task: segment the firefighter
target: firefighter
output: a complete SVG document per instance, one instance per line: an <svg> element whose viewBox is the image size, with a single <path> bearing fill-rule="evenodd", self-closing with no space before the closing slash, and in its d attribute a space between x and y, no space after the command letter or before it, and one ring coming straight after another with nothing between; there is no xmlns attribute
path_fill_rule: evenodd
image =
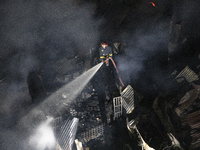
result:
<svg viewBox="0 0 200 150"><path fill-rule="evenodd" d="M110 46L109 47L107 42L103 42L102 41L101 46L99 49L100 57L100 61L105 62L107 67L108 65L109 67L109 58L111 57L112 59L113 53L112 55L112 50Z"/></svg>

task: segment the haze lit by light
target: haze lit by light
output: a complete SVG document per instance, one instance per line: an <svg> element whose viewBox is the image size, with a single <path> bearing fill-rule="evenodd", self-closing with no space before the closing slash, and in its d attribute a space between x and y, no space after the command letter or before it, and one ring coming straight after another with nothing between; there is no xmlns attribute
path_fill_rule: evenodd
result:
<svg viewBox="0 0 200 150"><path fill-rule="evenodd" d="M52 117L48 117L48 119L39 126L38 127L35 131L35 133L30 137L29 144L37 150L44 150L46 148L51 149L55 147L56 141L53 131L53 129L50 124L51 123L53 119Z"/></svg>

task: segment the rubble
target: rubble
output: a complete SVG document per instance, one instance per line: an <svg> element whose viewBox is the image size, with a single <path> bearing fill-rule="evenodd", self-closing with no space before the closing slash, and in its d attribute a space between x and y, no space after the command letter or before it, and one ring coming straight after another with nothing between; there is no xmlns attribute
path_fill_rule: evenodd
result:
<svg viewBox="0 0 200 150"><path fill-rule="evenodd" d="M100 125L96 127L82 133L81 134L82 139L83 137L84 142L86 142L86 143L93 139L95 139L99 137L104 135L104 125L102 125L104 124Z"/></svg>
<svg viewBox="0 0 200 150"><path fill-rule="evenodd" d="M189 108L197 98L200 92L199 88L200 86L198 86L194 84L193 83L193 87L195 87L195 88L186 93L184 97L179 101L179 105L175 110L178 116L180 116L183 112L185 110Z"/></svg>
<svg viewBox="0 0 200 150"><path fill-rule="evenodd" d="M142 149L147 150L155 150L155 149L150 147L144 140L141 135L136 126L136 124L134 124L135 120L131 120L130 122L127 122L127 127L130 131L132 129L136 130L136 131L138 135L138 137L141 141L140 146L141 144Z"/></svg>
<svg viewBox="0 0 200 150"><path fill-rule="evenodd" d="M188 124L191 129L191 133L190 131L192 139L191 144L191 148L194 148L200 146L200 140L199 142L200 136L200 131L199 133L200 125L200 114L199 116L200 110L197 110L197 111L190 113L186 115L181 116L181 120L182 126L187 126Z"/></svg>
<svg viewBox="0 0 200 150"><path fill-rule="evenodd" d="M75 141L75 142L77 150L83 150L82 142L79 142L77 138Z"/></svg>
<svg viewBox="0 0 200 150"><path fill-rule="evenodd" d="M168 133L168 135L172 143L172 146L170 147L177 147L181 150L183 150L183 149L180 145L179 141L174 137L172 133Z"/></svg>
<svg viewBox="0 0 200 150"><path fill-rule="evenodd" d="M122 97L116 97L114 98L113 99L113 104L114 110L114 114L113 118L114 120L122 116Z"/></svg>
<svg viewBox="0 0 200 150"><path fill-rule="evenodd" d="M190 91L189 91L191 95L189 99L183 103L178 106L175 111L176 111L177 115L180 116L183 112L183 111L187 109L192 105L190 104L194 104L193 103L196 99L199 93L199 91L198 93L195 89Z"/></svg>
<svg viewBox="0 0 200 150"><path fill-rule="evenodd" d="M199 79L197 74L193 71L187 66L176 76L177 83L178 82L180 82L184 80L184 78L190 83L194 81Z"/></svg>

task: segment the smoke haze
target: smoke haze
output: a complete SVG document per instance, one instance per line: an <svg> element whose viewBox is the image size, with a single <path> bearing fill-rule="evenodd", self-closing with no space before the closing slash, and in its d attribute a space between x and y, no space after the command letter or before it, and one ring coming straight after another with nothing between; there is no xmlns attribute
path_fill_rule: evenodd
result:
<svg viewBox="0 0 200 150"><path fill-rule="evenodd" d="M32 102L28 92L27 77L31 71L36 70L47 62L62 56L71 57L77 55L84 55L88 50L96 45L99 38L99 27L102 21L100 20L94 19L94 6L90 4L84 4L78 1L72 0L60 0L56 1L52 0L41 0L31 1L21 0L17 1L11 0L7 0L9 1L1 2L1 9L0 28L1 32L0 39L0 55L3 62L1 69L9 73L8 79L1 83L0 84L1 91L0 92L0 102L1 100L0 113L1 116L0 121L0 141L1 149L17 149L21 150L26 149L31 145L24 139L28 138L31 133L36 130L31 130L38 127L39 123L45 115L36 111L33 116L25 117L25 119L20 122L20 125L15 126L20 118L20 116L27 112L24 108ZM30 143L35 143L32 139Z"/></svg>
<svg viewBox="0 0 200 150"><path fill-rule="evenodd" d="M153 27L149 25L149 30L145 29L144 31L142 27L134 32L124 37L128 37L128 39L124 39L127 41L127 45L125 48L125 56L117 56L116 59L119 71L120 71L122 75L122 79L124 79L123 76L127 75L128 72L129 76L134 80L135 80L140 76L138 76L140 71L144 71L144 64L149 58L154 57L155 54L158 55L162 56L167 50L167 45L169 37L168 32L166 25L167 24L162 23L156 27Z"/></svg>

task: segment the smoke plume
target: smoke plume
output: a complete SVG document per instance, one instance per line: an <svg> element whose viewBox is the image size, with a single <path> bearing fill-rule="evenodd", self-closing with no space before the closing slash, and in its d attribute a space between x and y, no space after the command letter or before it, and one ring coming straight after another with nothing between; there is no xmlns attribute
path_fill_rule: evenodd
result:
<svg viewBox="0 0 200 150"><path fill-rule="evenodd" d="M168 31L168 29L165 24L160 24L155 28L151 26L150 25L148 30L142 28L138 29L127 36L125 36L129 38L124 40L128 41L127 42L127 45L125 49L125 55L121 56L117 56L116 59L118 67L119 70L122 75L122 79L123 79L123 75L127 75L127 72L134 82L139 76L138 76L141 71L144 71L145 67L145 61L150 58L154 57L154 55L162 56L166 51L168 39L169 39L167 29Z"/></svg>

